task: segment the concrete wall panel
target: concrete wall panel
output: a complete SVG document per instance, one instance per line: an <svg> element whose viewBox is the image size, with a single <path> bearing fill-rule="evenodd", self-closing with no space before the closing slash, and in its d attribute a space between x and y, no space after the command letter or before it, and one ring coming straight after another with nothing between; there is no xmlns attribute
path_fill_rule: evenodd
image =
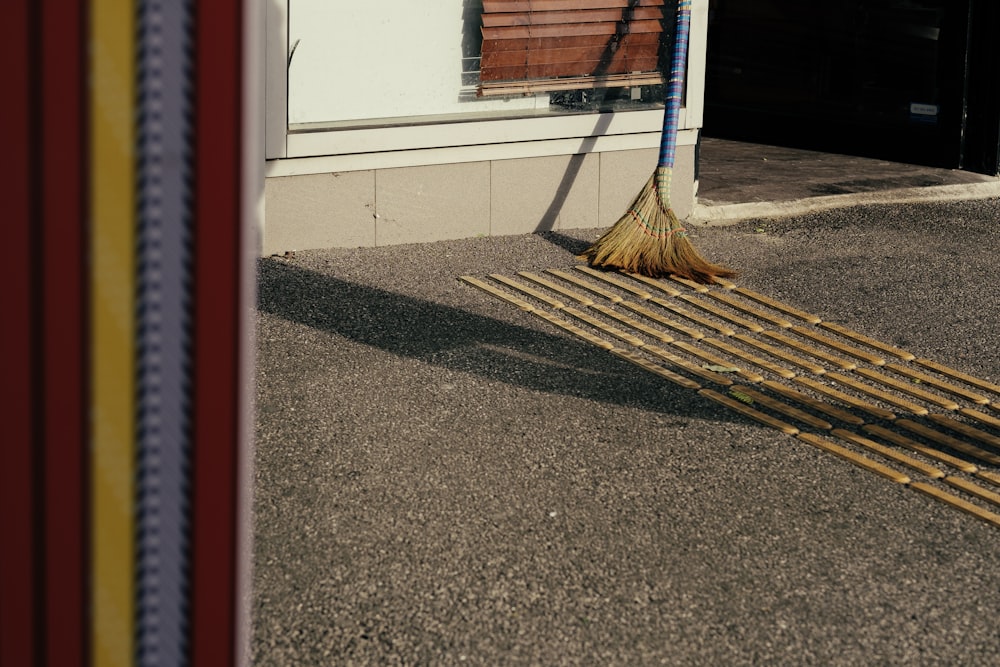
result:
<svg viewBox="0 0 1000 667"><path fill-rule="evenodd" d="M521 234L560 229L593 227L598 225L600 154L580 154L567 156L494 161L492 165L492 235Z"/></svg>
<svg viewBox="0 0 1000 667"><path fill-rule="evenodd" d="M268 178L265 183L265 222L262 254L267 255L293 250L332 247L355 247L374 246L376 242L375 197L375 171L361 171L331 174L318 174L290 177Z"/></svg>

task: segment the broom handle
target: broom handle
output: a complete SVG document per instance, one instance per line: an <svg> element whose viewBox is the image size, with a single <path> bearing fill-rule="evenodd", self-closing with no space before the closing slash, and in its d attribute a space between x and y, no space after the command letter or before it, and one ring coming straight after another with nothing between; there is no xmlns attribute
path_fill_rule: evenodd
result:
<svg viewBox="0 0 1000 667"><path fill-rule="evenodd" d="M674 163L676 142L681 104L684 88L689 39L692 0L679 0L677 7L674 47L672 56L664 118L658 167L672 169Z"/></svg>

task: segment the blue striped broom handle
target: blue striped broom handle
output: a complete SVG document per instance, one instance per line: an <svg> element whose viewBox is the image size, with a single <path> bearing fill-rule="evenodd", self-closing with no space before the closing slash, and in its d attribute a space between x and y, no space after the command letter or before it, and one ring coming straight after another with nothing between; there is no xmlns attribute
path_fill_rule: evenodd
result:
<svg viewBox="0 0 1000 667"><path fill-rule="evenodd" d="M683 96L689 41L692 0L678 0L674 45L671 61L658 165L660 197L665 203L669 201L669 185L670 171L674 166L676 142L681 102Z"/></svg>

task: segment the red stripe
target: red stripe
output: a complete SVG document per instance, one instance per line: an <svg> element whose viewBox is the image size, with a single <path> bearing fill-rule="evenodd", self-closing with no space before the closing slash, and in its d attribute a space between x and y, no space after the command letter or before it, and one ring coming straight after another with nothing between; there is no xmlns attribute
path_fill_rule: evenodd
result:
<svg viewBox="0 0 1000 667"><path fill-rule="evenodd" d="M0 329L0 421L3 425L3 445L0 449L0 586L0 665L32 665L37 657L35 643L37 605L32 591L36 575L32 520L35 509L33 477L32 444L37 436L33 420L33 401L36 386L32 371L33 349L32 276L35 247L32 241L34 161L32 155L32 88L31 27L30 0L12 0L5 3L0 30L0 61L4 68L5 98L0 106L0 125L4 132L4 156L0 173L0 199L4 204L4 234L7 257L0 264L0 310L4 321Z"/></svg>
<svg viewBox="0 0 1000 667"><path fill-rule="evenodd" d="M238 415L241 335L239 326L240 278L241 92L242 3L238 0L195 3L196 67L195 287L193 451L193 486L191 667L224 667L235 663Z"/></svg>
<svg viewBox="0 0 1000 667"><path fill-rule="evenodd" d="M83 9L81 0L44 0L41 6L42 179L43 336L44 420L45 539L46 663L53 666L81 665L85 655L84 584L84 422L84 336L83 197L83 56L82 41Z"/></svg>

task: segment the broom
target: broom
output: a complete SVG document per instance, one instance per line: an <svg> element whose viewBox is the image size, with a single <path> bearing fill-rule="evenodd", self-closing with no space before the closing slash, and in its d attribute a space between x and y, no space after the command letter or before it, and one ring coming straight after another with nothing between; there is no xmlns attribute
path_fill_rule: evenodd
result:
<svg viewBox="0 0 1000 667"><path fill-rule="evenodd" d="M680 0L678 4L674 45L671 63L658 167L620 220L579 257L595 267L641 274L656 278L674 275L707 284L715 282L715 278L735 277L735 272L707 261L701 257L688 238L686 231L670 206L670 184L674 162L679 114L684 83L690 28L691 0Z"/></svg>

